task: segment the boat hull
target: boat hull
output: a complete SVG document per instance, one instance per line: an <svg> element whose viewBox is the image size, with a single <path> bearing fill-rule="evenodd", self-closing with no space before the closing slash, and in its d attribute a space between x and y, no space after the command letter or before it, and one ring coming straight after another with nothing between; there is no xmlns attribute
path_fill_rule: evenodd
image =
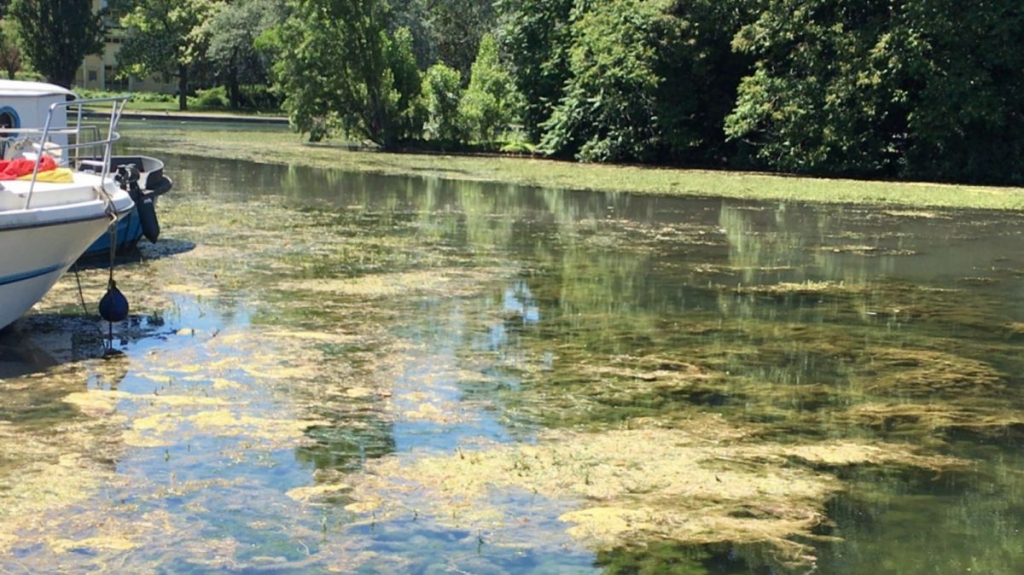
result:
<svg viewBox="0 0 1024 575"><path fill-rule="evenodd" d="M31 309L34 304L41 300L93 240L105 232L110 224L110 217L101 211L93 217L70 222L56 223L39 227L24 227L12 229L0 229L0 270L4 270L0 276L0 329L12 323Z"/></svg>

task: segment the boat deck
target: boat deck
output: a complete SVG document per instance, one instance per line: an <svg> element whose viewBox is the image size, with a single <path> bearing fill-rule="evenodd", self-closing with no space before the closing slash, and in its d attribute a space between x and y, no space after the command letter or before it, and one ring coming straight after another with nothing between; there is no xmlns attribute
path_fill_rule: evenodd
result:
<svg viewBox="0 0 1024 575"><path fill-rule="evenodd" d="M97 199L97 189L101 182L99 175L90 173L78 172L73 172L72 176L74 180L73 184L37 181L33 184L30 180L12 180L0 181L0 211L25 210L26 200L31 192L31 206L38 208L79 203Z"/></svg>

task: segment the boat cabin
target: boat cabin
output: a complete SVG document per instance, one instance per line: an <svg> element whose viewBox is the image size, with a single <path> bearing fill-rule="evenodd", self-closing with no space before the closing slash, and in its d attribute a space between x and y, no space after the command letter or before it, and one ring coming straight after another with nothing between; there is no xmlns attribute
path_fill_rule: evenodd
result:
<svg viewBox="0 0 1024 575"><path fill-rule="evenodd" d="M41 131L46 123L51 104L77 99L75 93L63 87L47 83L0 79L0 132L0 136L10 140L17 139L20 135L16 130L20 128L33 128ZM55 114L52 120L50 141L62 146L67 145L67 136L59 133L67 128L67 114Z"/></svg>

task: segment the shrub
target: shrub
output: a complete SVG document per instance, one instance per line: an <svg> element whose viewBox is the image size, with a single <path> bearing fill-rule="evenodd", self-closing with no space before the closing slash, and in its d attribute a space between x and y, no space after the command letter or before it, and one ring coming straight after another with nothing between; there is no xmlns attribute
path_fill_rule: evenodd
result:
<svg viewBox="0 0 1024 575"><path fill-rule="evenodd" d="M189 106L199 109L225 109L230 106L225 86L218 86L213 88L196 90L196 96L189 98Z"/></svg>

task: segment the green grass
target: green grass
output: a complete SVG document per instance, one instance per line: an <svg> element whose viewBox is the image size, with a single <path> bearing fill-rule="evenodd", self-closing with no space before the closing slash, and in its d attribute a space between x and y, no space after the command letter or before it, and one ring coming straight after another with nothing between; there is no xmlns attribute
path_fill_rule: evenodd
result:
<svg viewBox="0 0 1024 575"><path fill-rule="evenodd" d="M807 178L753 173L584 164L527 157L384 153L359 149L347 142L305 143L301 137L280 127L268 127L259 131L247 131L243 137L237 130L185 122L171 127L133 125L122 130L132 147L155 154L175 153L362 172L433 177L566 189L678 196L693 196L831 203L867 204L919 208L973 208L1024 211L1024 188L1014 188Z"/></svg>
<svg viewBox="0 0 1024 575"><path fill-rule="evenodd" d="M174 101L152 101L138 102L131 99L126 106L126 110L133 111L159 111L176 112L179 106L176 100Z"/></svg>

